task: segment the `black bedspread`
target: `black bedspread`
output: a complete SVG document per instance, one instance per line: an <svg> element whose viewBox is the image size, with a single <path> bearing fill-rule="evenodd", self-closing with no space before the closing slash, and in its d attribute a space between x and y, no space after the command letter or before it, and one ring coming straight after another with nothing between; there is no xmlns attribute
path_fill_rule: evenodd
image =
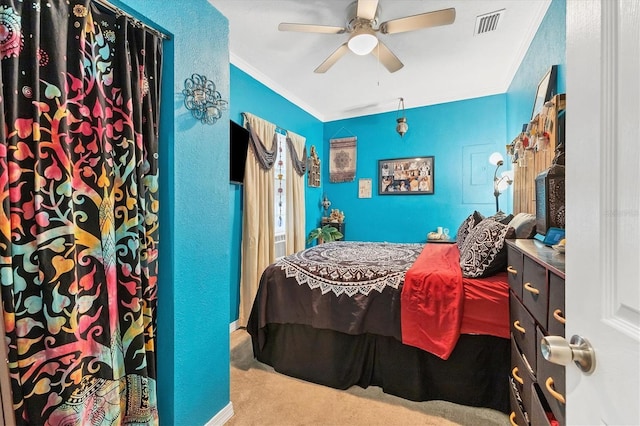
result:
<svg viewBox="0 0 640 426"><path fill-rule="evenodd" d="M421 251L422 245L377 244L381 250L368 243L328 243L286 258L267 268L263 274L247 327L252 339L254 354L258 360L272 366L277 372L343 390L357 384L362 387L380 386L384 392L415 401L440 399L466 405L491 408L504 412L508 411L509 340L486 335L462 335L449 359L445 361L430 353L401 343L400 316L400 297L405 272ZM332 267L326 264L327 258L339 259ZM383 261L378 265L374 257L383 254Z"/></svg>
<svg viewBox="0 0 640 426"><path fill-rule="evenodd" d="M462 335L449 359L445 360L414 347L404 345L395 338L370 334L353 335L296 324L270 324L263 329L265 340L261 348L253 338L254 355L259 361L272 366L276 371L293 377L339 389L346 389L355 385L365 388L369 386L380 386L385 393L416 401L443 400L463 405L489 408L509 413L508 385L510 349L508 340L493 336L473 335Z"/></svg>
<svg viewBox="0 0 640 426"><path fill-rule="evenodd" d="M327 329L355 335L367 333L393 337L401 341L400 314L401 289L405 274L423 249L422 244L406 244L355 242L333 242L316 246L284 258L269 266L263 273L251 314L257 326L258 332L268 324L301 324L320 329Z"/></svg>

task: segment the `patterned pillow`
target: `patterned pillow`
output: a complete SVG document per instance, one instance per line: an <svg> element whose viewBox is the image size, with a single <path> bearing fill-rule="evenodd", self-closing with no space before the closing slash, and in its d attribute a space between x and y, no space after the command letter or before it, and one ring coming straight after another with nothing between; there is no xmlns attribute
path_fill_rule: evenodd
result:
<svg viewBox="0 0 640 426"><path fill-rule="evenodd" d="M509 222L515 217L511 214L507 215L507 214L499 210L496 214L486 217L499 222L503 224L509 224Z"/></svg>
<svg viewBox="0 0 640 426"><path fill-rule="evenodd" d="M461 251L463 245L466 238L470 233L473 228L484 219L483 215L477 211L475 211L470 215L462 222L457 231L456 238L456 243Z"/></svg>
<svg viewBox="0 0 640 426"><path fill-rule="evenodd" d="M536 233L536 219L535 215L527 213L519 213L509 222L509 226L514 227L516 235L515 238L525 239L532 238Z"/></svg>
<svg viewBox="0 0 640 426"><path fill-rule="evenodd" d="M475 226L467 238L460 253L460 265L463 277L473 278L486 277L506 269L507 263L507 255L505 239L515 238L515 230L510 226L491 219L486 219Z"/></svg>

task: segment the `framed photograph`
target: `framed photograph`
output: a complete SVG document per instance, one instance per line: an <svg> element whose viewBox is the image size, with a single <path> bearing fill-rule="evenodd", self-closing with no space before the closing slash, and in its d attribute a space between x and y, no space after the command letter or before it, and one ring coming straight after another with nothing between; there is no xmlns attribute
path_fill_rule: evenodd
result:
<svg viewBox="0 0 640 426"><path fill-rule="evenodd" d="M544 105L547 102L552 98L556 91L556 82L557 66L553 64L544 76L538 85L531 118L532 121L537 114L541 112Z"/></svg>
<svg viewBox="0 0 640 426"><path fill-rule="evenodd" d="M424 157L417 157L396 159L380 160L378 162L379 175L378 190L378 195L425 195L434 194L434 156L426 156Z"/></svg>

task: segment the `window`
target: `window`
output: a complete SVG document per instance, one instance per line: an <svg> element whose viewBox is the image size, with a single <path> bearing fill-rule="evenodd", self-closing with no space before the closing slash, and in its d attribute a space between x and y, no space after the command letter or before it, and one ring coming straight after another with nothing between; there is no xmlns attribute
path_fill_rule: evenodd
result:
<svg viewBox="0 0 640 426"><path fill-rule="evenodd" d="M287 165L287 151L286 136L278 130L276 134L277 136L277 154L274 175L275 182L274 183L275 235L275 254L277 260L285 255L286 247L286 187Z"/></svg>

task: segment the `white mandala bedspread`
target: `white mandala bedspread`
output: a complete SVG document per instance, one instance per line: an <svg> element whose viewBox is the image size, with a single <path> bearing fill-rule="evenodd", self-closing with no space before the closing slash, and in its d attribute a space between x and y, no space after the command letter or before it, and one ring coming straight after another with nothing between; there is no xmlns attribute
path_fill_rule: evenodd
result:
<svg viewBox="0 0 640 426"><path fill-rule="evenodd" d="M347 242L339 241L330 243L321 244L278 260L276 264L284 271L287 278L294 277L299 285L307 285L312 289L319 288L323 295L332 291L337 297L344 293L350 297L357 294L368 295L373 289L381 293L387 286L397 289L404 280L405 273L414 262L425 245L417 244L383 243L361 242Z"/></svg>

